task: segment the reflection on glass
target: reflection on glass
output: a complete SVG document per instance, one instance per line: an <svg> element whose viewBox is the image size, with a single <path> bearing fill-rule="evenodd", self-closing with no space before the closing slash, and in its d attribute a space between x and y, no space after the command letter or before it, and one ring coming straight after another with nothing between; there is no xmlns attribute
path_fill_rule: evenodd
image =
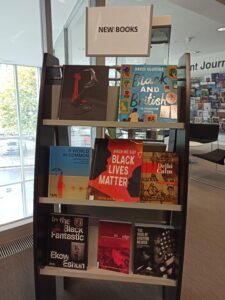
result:
<svg viewBox="0 0 225 300"><path fill-rule="evenodd" d="M36 132L37 115L38 105L38 95L37 84L38 80L37 73L37 69L33 67L17 66L18 89L19 99L20 119L20 123L21 131L22 135L34 136Z"/></svg>
<svg viewBox="0 0 225 300"><path fill-rule="evenodd" d="M15 86L14 73L13 66L11 65L0 64L0 128L1 136L12 135L18 135L17 121L18 113L17 115L16 94Z"/></svg>
<svg viewBox="0 0 225 300"><path fill-rule="evenodd" d="M27 216L31 216L33 213L33 186L34 182L32 181L27 181L26 183L25 181L25 186L26 202L26 214Z"/></svg>
<svg viewBox="0 0 225 300"><path fill-rule="evenodd" d="M80 6L77 6L77 10L75 11L71 22L68 26L68 40L69 48L68 46L69 64L89 65L90 63L90 58L86 56L85 47L86 25L86 9L89 5L89 1L88 0L84 0Z"/></svg>
<svg viewBox="0 0 225 300"><path fill-rule="evenodd" d="M6 223L12 222L13 221L18 220L24 217L23 212L23 204L22 195L21 184L11 184L13 185L8 185L0 187L0 208L1 206L0 213L0 225Z"/></svg>

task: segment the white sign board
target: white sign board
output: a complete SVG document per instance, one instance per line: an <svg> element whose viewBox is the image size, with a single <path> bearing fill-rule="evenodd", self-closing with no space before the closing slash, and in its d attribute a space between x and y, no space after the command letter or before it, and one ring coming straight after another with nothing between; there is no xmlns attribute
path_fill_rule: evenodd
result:
<svg viewBox="0 0 225 300"><path fill-rule="evenodd" d="M151 4L150 6L102 7L91 7L87 8L86 17L86 56L149 56L150 53L151 39L152 15L153 7Z"/></svg>
<svg viewBox="0 0 225 300"><path fill-rule="evenodd" d="M224 52L217 52L217 53L202 55L191 56L191 72L192 76L199 76L208 74L213 73L225 73L225 56Z"/></svg>

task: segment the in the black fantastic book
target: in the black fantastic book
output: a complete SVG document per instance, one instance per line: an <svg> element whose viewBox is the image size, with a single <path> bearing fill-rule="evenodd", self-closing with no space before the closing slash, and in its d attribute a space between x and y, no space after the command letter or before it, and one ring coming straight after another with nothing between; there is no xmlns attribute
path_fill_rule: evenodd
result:
<svg viewBox="0 0 225 300"><path fill-rule="evenodd" d="M83 270L87 270L87 254L88 228L88 216L84 215L73 215L52 213L50 216L48 238L48 264L51 266Z"/></svg>

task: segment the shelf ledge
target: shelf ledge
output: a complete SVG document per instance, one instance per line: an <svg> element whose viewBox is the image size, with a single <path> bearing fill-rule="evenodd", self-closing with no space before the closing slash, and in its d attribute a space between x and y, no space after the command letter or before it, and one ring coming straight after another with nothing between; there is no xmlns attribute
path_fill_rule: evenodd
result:
<svg viewBox="0 0 225 300"><path fill-rule="evenodd" d="M78 120L69 120L49 119L43 119L43 125L54 126L78 126L99 127L103 127L108 128L106 127L127 128L137 128L137 129L141 128L152 129L150 128L175 129L184 129L184 123L175 122L171 122L167 123L168 122L162 123L145 123L141 122L135 123L127 122L107 121L98 121Z"/></svg>
<svg viewBox="0 0 225 300"><path fill-rule="evenodd" d="M119 202L115 201L93 200L84 200L64 199L58 198L40 197L39 199L39 203L46 204L61 204L78 206L99 207L119 208L134 209L153 210L174 211L179 211L183 210L181 205L171 204L162 204L156 203L158 204L135 202L136 203L130 202Z"/></svg>
<svg viewBox="0 0 225 300"><path fill-rule="evenodd" d="M94 267L90 267L85 271L81 271L79 270L62 268L46 266L46 267L40 269L40 275L57 276L67 277L80 278L100 280L106 280L133 283L148 284L155 285L172 286L176 286L176 280L158 277L140 275L132 274L126 274L105 270L98 269Z"/></svg>

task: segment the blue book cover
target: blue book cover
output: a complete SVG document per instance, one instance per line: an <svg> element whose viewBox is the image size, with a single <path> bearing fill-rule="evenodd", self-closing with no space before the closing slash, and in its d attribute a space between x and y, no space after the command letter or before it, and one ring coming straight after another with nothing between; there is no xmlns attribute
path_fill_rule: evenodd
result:
<svg viewBox="0 0 225 300"><path fill-rule="evenodd" d="M83 147L56 146L55 146L51 146L50 149L49 176L49 181L48 196L51 197L77 199L86 199L89 178L91 155L91 148Z"/></svg>
<svg viewBox="0 0 225 300"><path fill-rule="evenodd" d="M118 117L118 121L139 122L155 123L156 122L177 122L177 66L161 65L121 65L121 82Z"/></svg>

